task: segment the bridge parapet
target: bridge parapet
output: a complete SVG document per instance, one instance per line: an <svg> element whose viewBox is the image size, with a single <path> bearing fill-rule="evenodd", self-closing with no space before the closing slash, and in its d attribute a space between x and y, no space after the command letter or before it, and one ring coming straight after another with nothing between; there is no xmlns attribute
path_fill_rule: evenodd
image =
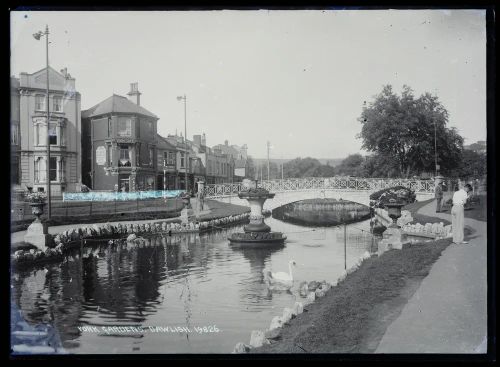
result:
<svg viewBox="0 0 500 367"><path fill-rule="evenodd" d="M412 190L418 194L430 194L434 193L434 180L396 179L363 178L343 177L331 177L327 178L319 177L313 177L309 178L292 178L280 180L271 180L258 182L258 187L263 187L271 192L276 193L291 191L321 191L326 190L330 191L353 192L373 192L395 186L403 186ZM205 196L208 198L219 198L232 196L236 196L244 188L242 183L229 183L225 184L214 184L205 186Z"/></svg>

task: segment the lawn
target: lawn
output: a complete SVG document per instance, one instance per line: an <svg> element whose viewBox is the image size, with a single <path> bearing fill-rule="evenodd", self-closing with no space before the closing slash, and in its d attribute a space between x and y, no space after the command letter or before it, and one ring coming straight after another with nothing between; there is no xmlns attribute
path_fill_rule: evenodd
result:
<svg viewBox="0 0 500 367"><path fill-rule="evenodd" d="M433 242L405 245L403 250L390 250L378 257L373 257L363 262L359 269L350 275L337 286L328 291L324 297L305 307L305 311L281 329L281 339L271 344L250 351L254 353L374 353L387 328L398 315L419 286L423 278L427 276L433 264L440 256L443 250L451 243L450 238Z"/></svg>

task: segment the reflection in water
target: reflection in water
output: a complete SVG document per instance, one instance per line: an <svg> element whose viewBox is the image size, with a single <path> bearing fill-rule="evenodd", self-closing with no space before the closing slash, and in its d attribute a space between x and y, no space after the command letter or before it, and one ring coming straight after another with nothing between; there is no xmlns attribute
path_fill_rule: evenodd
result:
<svg viewBox="0 0 500 367"><path fill-rule="evenodd" d="M286 269L289 259L300 260L294 272L295 282L329 279L339 276L344 267L343 238L337 238L338 228L327 228L319 234L308 229L269 218L268 222L274 229L285 233L289 239L284 246L268 248L243 248L230 245L226 237L243 229L237 226L200 234L149 237L144 245L125 243L110 245L104 242L83 249L83 254L77 248L61 262L30 270L17 270L12 273L12 300L22 312L26 321L33 325L48 322L57 328L64 346L69 353L229 353L237 341L248 341L251 330L265 330L274 316L279 315L284 307L290 307L298 296L297 289L281 293L270 293L264 281L264 272L268 270ZM106 327L115 326L167 326L193 327L215 325L222 331L214 334L201 334L193 332L169 333L110 334L82 332L77 328L84 326ZM373 246L367 238L349 236L347 259L352 263ZM355 226L369 228L368 221Z"/></svg>
<svg viewBox="0 0 500 367"><path fill-rule="evenodd" d="M281 220L291 223L308 226L327 226L336 225L342 223L350 223L364 220L370 217L370 208L365 205L345 200L339 200L327 198L317 198L297 201L278 207L272 211L272 217Z"/></svg>

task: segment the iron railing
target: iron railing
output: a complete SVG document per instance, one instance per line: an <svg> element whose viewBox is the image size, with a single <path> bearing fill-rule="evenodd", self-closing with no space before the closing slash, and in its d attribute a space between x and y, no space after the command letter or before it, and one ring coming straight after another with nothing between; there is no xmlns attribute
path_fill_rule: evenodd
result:
<svg viewBox="0 0 500 367"><path fill-rule="evenodd" d="M331 177L327 178L319 177L311 177L309 178L295 178L260 181L258 183L258 187L262 187L274 193L290 191L320 190L349 191L364 191L372 192L396 186L403 186L412 190L416 193L433 193L435 187L434 180L402 179L355 178L351 177ZM214 184L206 185L204 189L205 197L212 198L234 196L243 190L243 184L241 183L234 183Z"/></svg>

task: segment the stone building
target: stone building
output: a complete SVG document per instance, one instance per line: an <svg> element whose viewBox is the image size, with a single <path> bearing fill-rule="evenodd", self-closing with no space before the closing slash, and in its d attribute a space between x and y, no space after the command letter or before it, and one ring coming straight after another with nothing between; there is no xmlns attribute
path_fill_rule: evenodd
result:
<svg viewBox="0 0 500 367"><path fill-rule="evenodd" d="M181 135L168 135L166 139L171 145L175 146L177 154L176 157L176 189L184 190L186 187L186 171L187 169L188 186L188 190L196 192L197 187L196 182L201 181L205 181L205 167L192 141L185 140L181 133ZM187 146L187 158L186 155L186 144Z"/></svg>
<svg viewBox="0 0 500 367"><path fill-rule="evenodd" d="M82 112L83 142L84 149L83 160L83 171L84 183L94 190L108 190L131 191L154 190L157 186L157 125L158 117L140 105L140 94L137 83L132 83L127 97L114 94L91 108Z"/></svg>
<svg viewBox="0 0 500 367"><path fill-rule="evenodd" d="M11 141L12 153L11 182L23 189L30 186L35 191L47 191L47 164L49 164L49 172L51 183L51 193L53 197L60 197L64 191L79 191L81 183L81 161L82 157L81 140L81 96L75 89L75 79L64 69L59 72L49 67L49 101L46 100L46 84L47 72L45 68L32 74L21 72L19 79L11 77ZM47 163L47 134L49 134L50 148L50 161ZM46 103L49 103L49 123L47 127Z"/></svg>
<svg viewBox="0 0 500 367"><path fill-rule="evenodd" d="M248 170L248 157L247 152L248 148L246 144L242 146L234 145L229 145L229 142L226 140L224 144L215 145L213 148L219 150L223 153L232 156L234 163L234 174L233 182L241 181L247 176Z"/></svg>

